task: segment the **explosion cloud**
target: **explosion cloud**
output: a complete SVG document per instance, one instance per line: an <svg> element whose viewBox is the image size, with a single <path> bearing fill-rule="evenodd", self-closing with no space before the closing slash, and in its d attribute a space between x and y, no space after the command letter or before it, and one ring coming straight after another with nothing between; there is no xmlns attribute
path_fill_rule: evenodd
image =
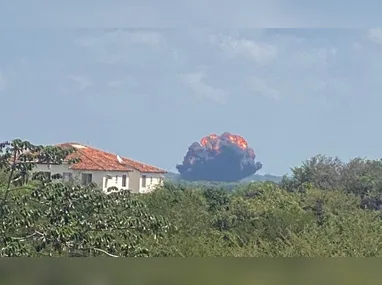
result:
<svg viewBox="0 0 382 285"><path fill-rule="evenodd" d="M253 149L249 147L247 142L243 137L226 132L221 135L212 134L201 139L200 143L195 142L189 147L182 164L175 166L183 179L191 181L203 180L206 181L221 181L232 182L240 180L253 174L263 167L260 162L255 162L256 155Z"/></svg>

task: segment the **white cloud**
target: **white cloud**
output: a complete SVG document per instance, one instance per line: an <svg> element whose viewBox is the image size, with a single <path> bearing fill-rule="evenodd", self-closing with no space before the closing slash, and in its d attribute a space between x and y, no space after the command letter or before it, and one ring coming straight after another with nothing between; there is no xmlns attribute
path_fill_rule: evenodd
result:
<svg viewBox="0 0 382 285"><path fill-rule="evenodd" d="M119 88L123 85L123 81L121 80L112 80L107 83L107 84L110 88L114 88L115 89Z"/></svg>
<svg viewBox="0 0 382 285"><path fill-rule="evenodd" d="M362 49L363 48L362 44L361 44L358 42L353 42L352 47L354 50L358 51Z"/></svg>
<svg viewBox="0 0 382 285"><path fill-rule="evenodd" d="M249 89L264 96L272 99L276 101L280 99L280 93L278 90L274 88L269 85L266 79L260 78L254 76L250 78L249 83Z"/></svg>
<svg viewBox="0 0 382 285"><path fill-rule="evenodd" d="M181 78L184 84L186 84L194 93L194 95L200 98L206 98L221 104L225 104L227 101L230 94L229 92L219 88L214 87L204 81L207 77L204 72L195 72L181 75Z"/></svg>
<svg viewBox="0 0 382 285"><path fill-rule="evenodd" d="M302 52L297 55L297 60L300 64L308 66L323 64L326 64L332 57L336 56L337 52L337 48L315 48Z"/></svg>
<svg viewBox="0 0 382 285"><path fill-rule="evenodd" d="M70 75L69 78L70 79L74 81L78 84L80 90L83 90L92 86L93 84L92 80L87 77L83 76L78 76Z"/></svg>
<svg viewBox="0 0 382 285"><path fill-rule="evenodd" d="M91 36L80 38L75 40L75 44L82 46L89 47L110 47L117 46L121 48L125 48L137 44L141 44L150 46L154 46L159 44L164 41L162 34L157 32L151 31L133 31L117 30L113 30L115 31L101 33L100 35L95 36Z"/></svg>
<svg viewBox="0 0 382 285"><path fill-rule="evenodd" d="M0 92L5 90L7 87L8 83L6 78L5 77L4 73L0 70Z"/></svg>
<svg viewBox="0 0 382 285"><path fill-rule="evenodd" d="M368 38L373 41L377 43L378 44L382 45L382 28L374 28L369 30L367 34Z"/></svg>
<svg viewBox="0 0 382 285"><path fill-rule="evenodd" d="M276 46L269 44L246 39L244 38L235 38L228 36L216 36L214 35L210 37L210 43L217 45L227 56L232 57L239 56L243 56L249 58L258 62L262 62L273 59L277 56L278 50Z"/></svg>
<svg viewBox="0 0 382 285"><path fill-rule="evenodd" d="M104 63L117 63L125 60L131 58L131 54L128 49L135 46L149 48L154 50L161 44L165 43L165 39L161 33L153 31L137 31L117 30L104 32L97 35L84 37L76 39L74 43L79 46L90 48L95 54L97 60Z"/></svg>
<svg viewBox="0 0 382 285"><path fill-rule="evenodd" d="M118 89L123 87L132 88L138 88L140 87L140 83L139 82L135 77L127 75L118 79L111 80L107 82L107 86L113 89Z"/></svg>

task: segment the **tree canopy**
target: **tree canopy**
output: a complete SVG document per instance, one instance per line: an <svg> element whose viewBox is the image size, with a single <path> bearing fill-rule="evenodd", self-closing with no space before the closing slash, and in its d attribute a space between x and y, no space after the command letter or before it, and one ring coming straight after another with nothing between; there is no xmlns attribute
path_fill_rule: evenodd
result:
<svg viewBox="0 0 382 285"><path fill-rule="evenodd" d="M60 175L48 177L33 170L37 163L61 164L71 154L75 154L75 149L62 149L58 147L33 145L29 141L16 140L0 143L0 256L107 256L111 257L146 256L369 256L382 256L382 211L382 160L370 160L356 158L344 164L340 159L318 155L293 168L291 177L284 177L280 183L265 182L240 183L227 185L223 183L206 184L202 182L182 184L169 181L151 193L139 195L124 191L105 194L94 184L86 186L62 182ZM68 163L74 163L78 161L75 157Z"/></svg>

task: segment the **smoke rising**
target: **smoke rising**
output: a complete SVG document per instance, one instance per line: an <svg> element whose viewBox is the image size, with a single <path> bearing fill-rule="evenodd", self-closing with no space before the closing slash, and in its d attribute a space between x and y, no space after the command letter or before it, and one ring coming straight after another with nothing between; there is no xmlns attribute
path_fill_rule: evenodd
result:
<svg viewBox="0 0 382 285"><path fill-rule="evenodd" d="M226 132L221 135L212 134L201 139L200 143L195 142L189 147L182 164L175 166L183 179L191 181L220 181L231 182L238 181L253 174L263 167L260 162L255 162L256 155L253 149L249 147L247 142L243 137Z"/></svg>

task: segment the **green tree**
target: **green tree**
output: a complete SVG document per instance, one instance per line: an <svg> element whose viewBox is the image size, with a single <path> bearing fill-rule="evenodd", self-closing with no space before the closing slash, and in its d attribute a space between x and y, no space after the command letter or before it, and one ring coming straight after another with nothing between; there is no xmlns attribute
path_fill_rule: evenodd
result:
<svg viewBox="0 0 382 285"><path fill-rule="evenodd" d="M341 188L341 177L344 166L343 162L337 158L328 157L321 155L317 155L303 162L301 166L296 167L292 168L292 177L290 178L284 177L281 183L282 187L289 191L293 191L304 190L307 186L311 185L320 189L324 189L333 190Z"/></svg>
<svg viewBox="0 0 382 285"><path fill-rule="evenodd" d="M62 183L52 179L59 177L48 177L31 172L37 163L61 164L69 155L74 153L75 149L63 149L51 146L37 146L25 141L15 140L1 145L1 154L0 159L1 169L6 175L6 182L0 191L1 199L0 217L2 222L0 226L0 238L1 256L93 256L101 255L116 256L149 256L150 252L143 246L143 241L151 239L158 244L171 226L160 216L154 216L150 214L145 204L136 197L127 192L114 193L107 195L96 189L96 185L91 185L84 187ZM69 163L77 162L78 158L69 159Z"/></svg>
<svg viewBox="0 0 382 285"><path fill-rule="evenodd" d="M368 160L360 158L355 158L346 163L341 162L338 158L334 158L318 155L304 162L300 166L292 168L292 177L284 177L280 185L285 189L289 191L299 191L312 187L324 190L343 190L363 197L371 195L375 195L382 192L382 160Z"/></svg>
<svg viewBox="0 0 382 285"><path fill-rule="evenodd" d="M359 158L355 158L348 162L345 166L342 175L341 183L343 188L347 191L358 195L362 197L370 195L381 194L382 192L382 160L368 160Z"/></svg>

